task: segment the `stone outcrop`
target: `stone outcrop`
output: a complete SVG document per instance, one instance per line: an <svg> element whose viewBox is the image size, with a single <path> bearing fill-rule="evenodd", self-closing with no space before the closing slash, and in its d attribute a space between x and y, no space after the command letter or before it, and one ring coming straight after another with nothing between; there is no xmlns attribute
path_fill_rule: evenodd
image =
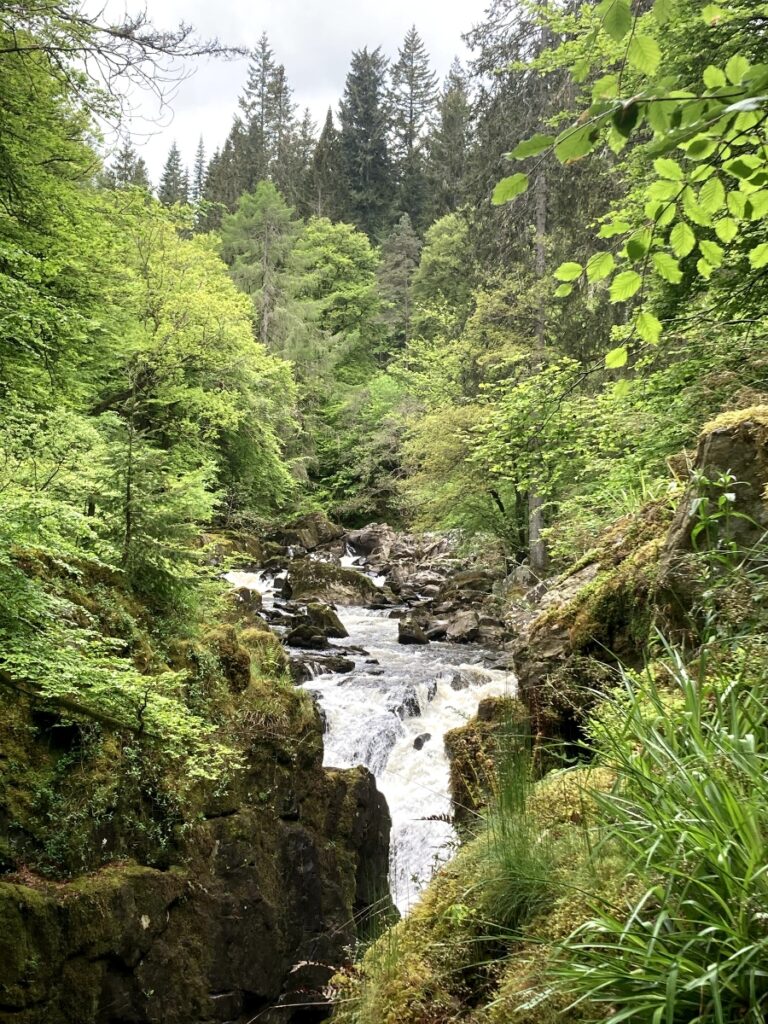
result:
<svg viewBox="0 0 768 1024"><path fill-rule="evenodd" d="M296 561L291 567L287 580L288 596L295 600L303 601L318 600L328 603L343 605L381 606L387 603L386 595L363 573L325 562L307 560Z"/></svg>
<svg viewBox="0 0 768 1024"><path fill-rule="evenodd" d="M366 769L330 770L322 768L322 723L306 693L289 690L297 715L289 736L269 738L254 720L250 742L242 735L247 762L226 793L201 789L199 819L171 838L164 864L123 860L69 881L50 882L22 867L6 873L0 887L0 1020L22 1024L199 1024L248 1021L257 1015L266 1023L319 1021L327 1015L323 1003L322 988L355 940L357 925L387 893L389 815L372 775ZM34 734L30 719L19 743ZM37 772L46 767L29 749ZM18 818L25 809L5 801ZM20 706L17 717L21 728L27 712Z"/></svg>

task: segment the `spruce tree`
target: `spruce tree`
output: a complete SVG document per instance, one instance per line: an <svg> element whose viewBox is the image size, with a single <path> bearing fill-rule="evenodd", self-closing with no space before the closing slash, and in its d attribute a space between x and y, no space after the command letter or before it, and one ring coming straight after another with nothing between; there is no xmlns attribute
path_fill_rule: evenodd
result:
<svg viewBox="0 0 768 1024"><path fill-rule="evenodd" d="M178 203L186 203L188 199L188 174L182 163L180 151L175 141L171 145L163 170L158 189L158 197L163 204L168 206Z"/></svg>
<svg viewBox="0 0 768 1024"><path fill-rule="evenodd" d="M421 244L407 213L400 219L381 247L381 263L377 275L380 295L383 302L382 318L389 328L391 341L402 347L410 341L412 334L411 324L413 311L412 292L413 277L418 267Z"/></svg>
<svg viewBox="0 0 768 1024"><path fill-rule="evenodd" d="M378 48L371 52L366 48L353 53L351 64L346 80L344 96L340 104L341 148L344 172L349 198L346 216L374 239L385 231L391 213L394 189L393 173L388 144L388 115L386 91L387 62Z"/></svg>
<svg viewBox="0 0 768 1024"><path fill-rule="evenodd" d="M151 186L145 160L138 155L134 147L127 140L119 149L111 166L105 173L104 177L106 183L109 187L119 189L131 187L139 187L149 190Z"/></svg>
<svg viewBox="0 0 768 1024"><path fill-rule="evenodd" d="M346 193L340 135L335 127L332 112L329 107L324 126L313 155L311 171L311 211L319 217L326 217L333 221L344 220L348 200Z"/></svg>
<svg viewBox="0 0 768 1024"><path fill-rule="evenodd" d="M196 152L191 187L191 198L193 202L198 203L202 200L205 192L206 172L205 150L202 136L200 136Z"/></svg>
<svg viewBox="0 0 768 1024"><path fill-rule="evenodd" d="M424 151L425 133L433 118L437 91L437 76L431 71L429 57L416 29L413 25L408 31L398 54L398 59L391 69L390 99L392 108L392 148L398 182L398 205L418 227L424 226L428 188Z"/></svg>
<svg viewBox="0 0 768 1024"><path fill-rule="evenodd" d="M463 201L467 166L467 158L471 136L471 110L467 77L458 59L454 59L443 86L437 105L437 120L436 125L428 140L428 158L427 177L429 185L431 221L456 211Z"/></svg>

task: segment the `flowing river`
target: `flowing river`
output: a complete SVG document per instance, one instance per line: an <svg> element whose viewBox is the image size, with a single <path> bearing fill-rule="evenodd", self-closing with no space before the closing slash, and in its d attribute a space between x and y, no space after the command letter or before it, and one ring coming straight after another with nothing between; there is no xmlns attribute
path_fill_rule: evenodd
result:
<svg viewBox="0 0 768 1024"><path fill-rule="evenodd" d="M348 674L321 674L303 685L315 695L325 717L324 762L329 767L345 768L363 764L373 773L388 804L392 820L390 855L390 884L393 900L403 914L409 910L439 864L452 856L457 836L450 822L449 765L442 741L446 732L468 722L483 697L515 694L516 684L513 674L487 668L482 663L488 653L479 647L434 642L425 646L399 645L397 638L397 620L389 617L389 611L354 607L338 607L339 615L350 634L348 639L331 643L334 647L360 646L366 653L352 655L356 669ZM235 586L250 586L260 590L271 605L270 582L258 574L230 573L227 577Z"/></svg>

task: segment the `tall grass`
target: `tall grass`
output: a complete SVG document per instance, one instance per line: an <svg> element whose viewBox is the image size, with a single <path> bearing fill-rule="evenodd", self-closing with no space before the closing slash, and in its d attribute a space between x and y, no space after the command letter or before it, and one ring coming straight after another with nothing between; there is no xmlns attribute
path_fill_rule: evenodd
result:
<svg viewBox="0 0 768 1024"><path fill-rule="evenodd" d="M617 700L613 721L624 715L623 729L602 733L602 758L617 774L618 783L611 793L596 795L606 827L603 842L619 850L636 880L631 889L642 893L623 906L602 908L567 940L556 970L564 986L577 994L576 1004L585 999L605 1005L605 1022L641 1021L653 1024L764 1023L768 1006L768 680L766 673L720 673L704 668L692 673L670 651L669 679L661 682L651 674L641 682L625 680L625 693Z"/></svg>

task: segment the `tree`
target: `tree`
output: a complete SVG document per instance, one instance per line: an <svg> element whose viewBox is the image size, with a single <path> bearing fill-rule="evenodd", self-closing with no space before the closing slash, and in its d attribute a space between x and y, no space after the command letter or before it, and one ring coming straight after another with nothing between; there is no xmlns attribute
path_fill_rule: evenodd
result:
<svg viewBox="0 0 768 1024"><path fill-rule="evenodd" d="M467 160L471 137L471 110L467 78L459 61L454 59L437 102L436 124L428 139L428 150L427 177L430 201L429 206L433 220L458 209L464 200L466 184Z"/></svg>
<svg viewBox="0 0 768 1024"><path fill-rule="evenodd" d="M342 154L340 136L334 124L332 111L329 107L324 126L313 155L311 170L311 201L312 211L319 217L326 217L333 221L342 219L347 206L347 197L344 180L343 158Z"/></svg>
<svg viewBox="0 0 768 1024"><path fill-rule="evenodd" d="M420 228L425 224L428 187L425 170L425 144L426 130L430 126L435 107L437 78L430 68L429 56L416 29L413 25L407 32L396 62L392 65L390 95L392 114L392 151L398 185L397 202L401 210L408 214L413 224Z"/></svg>
<svg viewBox="0 0 768 1024"><path fill-rule="evenodd" d="M135 149L127 140L119 149L112 164L105 173L105 180L109 187L119 189L131 187L138 187L149 191L151 187L145 160L137 154Z"/></svg>
<svg viewBox="0 0 768 1024"><path fill-rule="evenodd" d="M285 308L289 296L288 265L298 231L298 225L294 219L294 213L271 182L260 182L255 191L241 196L234 214L225 216L222 226L223 255L230 267L233 279L241 290L251 296L254 304L259 338L264 345L276 352L285 352L289 341L286 323Z"/></svg>
<svg viewBox="0 0 768 1024"><path fill-rule="evenodd" d="M167 206L187 203L189 198L189 182L188 173L183 166L180 152L175 141L171 145L163 170L158 188L158 197L163 204Z"/></svg>
<svg viewBox="0 0 768 1024"><path fill-rule="evenodd" d="M193 203L199 204L204 196L206 180L206 163L204 142L202 136L200 136L196 152L191 184L191 199Z"/></svg>
<svg viewBox="0 0 768 1024"><path fill-rule="evenodd" d="M344 96L340 104L341 150L348 201L346 216L371 237L377 237L386 229L394 196L394 181L388 145L389 124L386 97L386 75L387 63L379 48L371 52L366 48L353 53L350 69L346 79Z"/></svg>
<svg viewBox="0 0 768 1024"><path fill-rule="evenodd" d="M413 323L416 332L429 339L439 334L457 338L463 330L471 312L477 275L467 219L453 212L435 222L426 233L418 267L413 275L412 290L414 305Z"/></svg>
<svg viewBox="0 0 768 1024"><path fill-rule="evenodd" d="M400 219L382 246L382 260L378 275L379 290L383 301L383 319L389 328L390 336L395 346L402 347L411 339L413 310L412 289L414 275L418 266L421 244L406 212Z"/></svg>

